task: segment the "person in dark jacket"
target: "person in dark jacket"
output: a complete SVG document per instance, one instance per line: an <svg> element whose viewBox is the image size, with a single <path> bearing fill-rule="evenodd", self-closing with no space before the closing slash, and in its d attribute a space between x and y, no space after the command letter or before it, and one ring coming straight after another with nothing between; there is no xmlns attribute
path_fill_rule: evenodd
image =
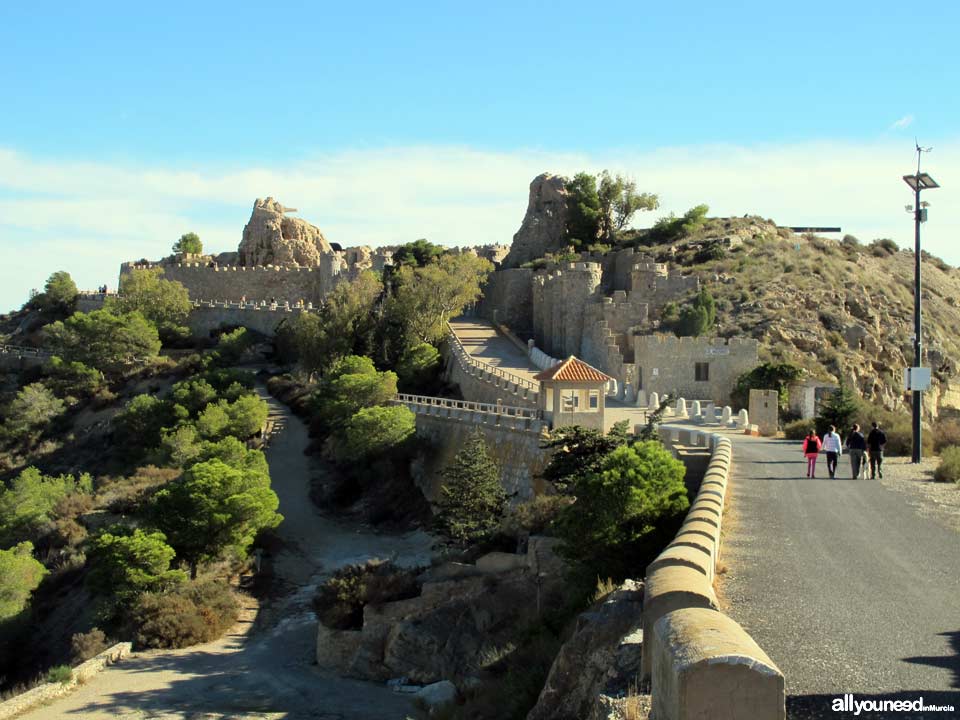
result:
<svg viewBox="0 0 960 720"><path fill-rule="evenodd" d="M883 456L883 450L887 440L886 436L877 422L873 422L871 430L866 439L869 455L869 463L871 475L871 479L883 478L882 468Z"/></svg>
<svg viewBox="0 0 960 720"><path fill-rule="evenodd" d="M851 461L852 475L853 479L858 479L862 466L865 470L864 458L867 447L866 440L858 424L854 424L851 431L846 440L846 445L850 455Z"/></svg>

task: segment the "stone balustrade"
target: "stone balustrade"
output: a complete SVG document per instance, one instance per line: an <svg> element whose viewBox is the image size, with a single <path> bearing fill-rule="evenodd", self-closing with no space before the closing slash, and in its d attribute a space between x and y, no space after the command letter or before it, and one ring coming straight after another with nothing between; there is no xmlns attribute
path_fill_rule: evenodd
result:
<svg viewBox="0 0 960 720"><path fill-rule="evenodd" d="M504 369L477 359L468 352L452 328L448 325L451 349L459 362L467 369L467 366L493 377L501 378L519 389L531 391L535 394L539 392L539 385L533 381L510 372Z"/></svg>
<svg viewBox="0 0 960 720"><path fill-rule="evenodd" d="M547 426L542 419L540 411L526 407L508 406L497 404L475 402L446 398L405 394L397 394L393 402L404 405L418 415L428 415L453 421L469 422L480 425L494 425L504 429L532 432L538 434Z"/></svg>

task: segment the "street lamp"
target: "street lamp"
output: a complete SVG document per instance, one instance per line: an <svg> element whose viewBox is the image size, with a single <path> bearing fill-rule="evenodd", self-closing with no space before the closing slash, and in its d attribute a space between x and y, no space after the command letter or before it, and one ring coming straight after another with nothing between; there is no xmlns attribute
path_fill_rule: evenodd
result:
<svg viewBox="0 0 960 720"><path fill-rule="evenodd" d="M915 224L915 272L914 305L914 364L908 373L908 389L912 391L912 406L913 436L912 463L921 462L921 408L923 384L923 373L917 371L922 367L921 342L921 254L920 231L921 223L927 220L927 203L921 203L921 191L940 187L928 173L919 171L922 152L930 150L921 148L917 145L918 165L916 174L903 176L903 180L911 187L915 194L915 204L912 209L914 214Z"/></svg>

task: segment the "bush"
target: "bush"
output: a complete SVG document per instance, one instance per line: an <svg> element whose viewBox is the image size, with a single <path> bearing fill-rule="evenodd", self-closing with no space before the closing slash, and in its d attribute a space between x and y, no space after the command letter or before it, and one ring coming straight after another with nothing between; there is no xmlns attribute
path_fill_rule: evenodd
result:
<svg viewBox="0 0 960 720"><path fill-rule="evenodd" d="M794 440L801 440L805 438L807 434L814 425L813 420L808 420L801 419L786 423L783 427L784 434L787 439Z"/></svg>
<svg viewBox="0 0 960 720"><path fill-rule="evenodd" d="M512 537L517 537L523 534L538 535L548 533L563 508L573 502L572 498L562 495L538 495L531 500L517 505L508 511L501 524L501 532Z"/></svg>
<svg viewBox="0 0 960 720"><path fill-rule="evenodd" d="M934 479L939 482L951 482L960 483L960 446L952 446L947 448L942 452L940 463L936 469L934 475Z"/></svg>
<svg viewBox="0 0 960 720"><path fill-rule="evenodd" d="M51 683L56 683L67 684L73 679L73 672L71 667L67 665L58 665L49 669L46 675L46 682Z"/></svg>
<svg viewBox="0 0 960 720"><path fill-rule="evenodd" d="M98 628L94 627L89 631L85 633L77 633L72 636L71 641L71 655L73 663L78 664L92 658L109 647L109 643L104 632Z"/></svg>
<svg viewBox="0 0 960 720"><path fill-rule="evenodd" d="M953 419L939 421L933 430L933 445L935 453L940 454L945 449L951 446L960 446L960 421Z"/></svg>
<svg viewBox="0 0 960 720"><path fill-rule="evenodd" d="M239 610L239 603L233 591L224 583L210 580L187 583L167 593L146 593L140 596L133 612L133 619L137 626L136 641L138 647L155 648L180 648L217 639L236 622Z"/></svg>
<svg viewBox="0 0 960 720"><path fill-rule="evenodd" d="M56 397L53 392L40 383L34 383L21 388L4 412L5 417L2 427L2 438L13 443L28 443L36 439L46 431L54 420L65 411L65 403Z"/></svg>
<svg viewBox="0 0 960 720"><path fill-rule="evenodd" d="M375 606L388 602L416 597L420 594L421 586L417 578L418 570L399 568L390 562L374 559L360 565L352 565L339 570L321 586L313 601L313 607L319 619L325 626L335 629L361 629L363 621L363 607L368 604Z"/></svg>
<svg viewBox="0 0 960 720"><path fill-rule="evenodd" d="M891 239L883 238L881 239L876 239L871 242L869 247L872 254L877 257L884 257L892 255L899 251L899 246Z"/></svg>

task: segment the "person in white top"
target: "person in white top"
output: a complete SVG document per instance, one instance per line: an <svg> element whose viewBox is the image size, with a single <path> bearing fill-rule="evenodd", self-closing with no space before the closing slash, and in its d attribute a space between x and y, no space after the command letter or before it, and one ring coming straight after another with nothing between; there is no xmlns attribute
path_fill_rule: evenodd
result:
<svg viewBox="0 0 960 720"><path fill-rule="evenodd" d="M842 453L842 441L836 430L835 426L830 425L829 432L824 435L822 449L826 453L828 473L830 478L834 478L839 457Z"/></svg>

